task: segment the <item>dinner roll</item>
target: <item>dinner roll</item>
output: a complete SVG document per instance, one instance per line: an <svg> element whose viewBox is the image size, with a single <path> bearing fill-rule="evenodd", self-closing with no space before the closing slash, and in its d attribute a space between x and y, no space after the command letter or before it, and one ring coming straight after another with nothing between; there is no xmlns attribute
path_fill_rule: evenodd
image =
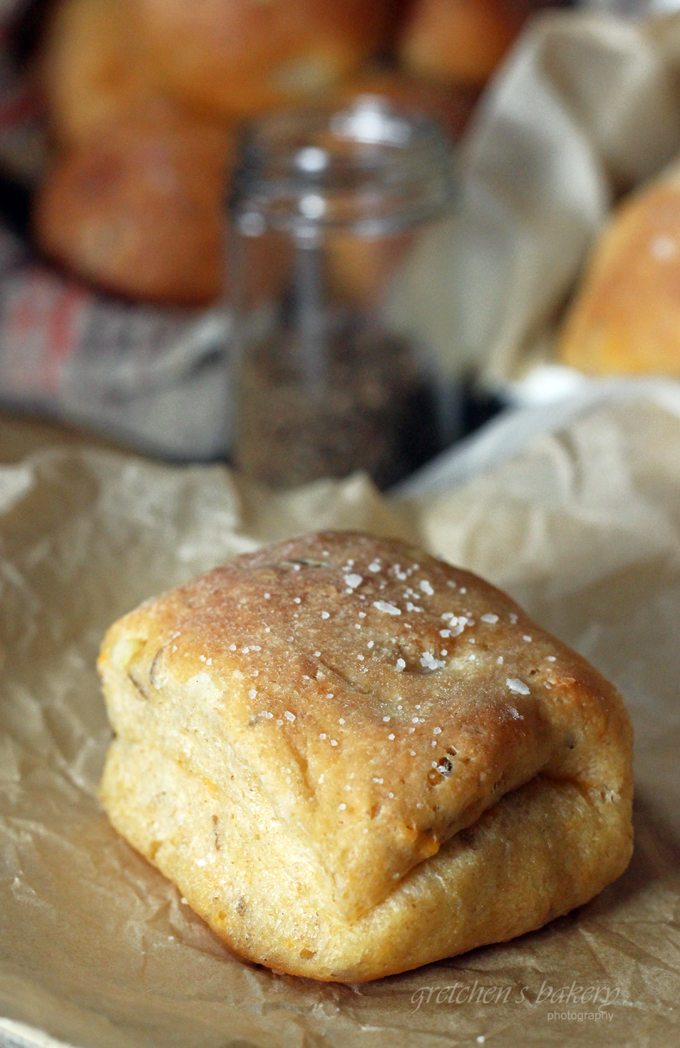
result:
<svg viewBox="0 0 680 1048"><path fill-rule="evenodd" d="M224 286L224 203L230 156L230 137L223 128L203 122L193 122L161 109L155 119L146 114L101 127L93 137L60 154L37 195L33 222L37 239L45 254L107 289L134 298L183 305L205 304L216 298Z"/></svg>
<svg viewBox="0 0 680 1048"><path fill-rule="evenodd" d="M680 377L680 165L675 165L668 173L624 199L595 244L580 287L566 318L558 346L559 357L562 362L593 375L622 374L656 374Z"/></svg>
<svg viewBox="0 0 680 1048"><path fill-rule="evenodd" d="M480 86L487 80L519 31L523 19L520 5L502 0L416 0L402 32L398 46L398 53L406 69L413 73L448 82L461 82Z"/></svg>
<svg viewBox="0 0 680 1048"><path fill-rule="evenodd" d="M164 88L180 100L219 114L249 115L268 107L303 102L331 88L354 69L379 46L386 20L387 0L194 0L137 0L149 50L150 67Z"/></svg>
<svg viewBox="0 0 680 1048"><path fill-rule="evenodd" d="M141 110L150 102L155 102L158 94L145 59L145 49L136 19L134 0L61 0L53 6L46 24L38 64L38 68L46 101L51 130L59 142L73 144L88 138L96 127Z"/></svg>
<svg viewBox="0 0 680 1048"><path fill-rule="evenodd" d="M113 825L173 882L196 912L240 955L279 971L325 980L357 982L385 976L529 931L589 900L625 869L631 854L631 728L619 694L585 660L533 623L510 598L479 578L397 540L328 531L247 554L142 606L111 626L98 661L114 734L99 794Z"/></svg>

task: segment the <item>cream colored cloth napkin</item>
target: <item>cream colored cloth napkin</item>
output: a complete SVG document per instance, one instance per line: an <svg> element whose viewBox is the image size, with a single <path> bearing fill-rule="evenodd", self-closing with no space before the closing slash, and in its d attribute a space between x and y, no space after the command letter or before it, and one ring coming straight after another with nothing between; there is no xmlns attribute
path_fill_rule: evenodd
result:
<svg viewBox="0 0 680 1048"><path fill-rule="evenodd" d="M395 322L432 342L445 373L456 376L473 368L486 388L502 391L537 364L549 360L564 303L579 274L587 251L618 196L661 170L680 151L680 14L636 22L588 12L553 11L536 18L526 29L495 78L463 143L460 165L462 182L457 212L447 229L431 234L395 293L392 308Z"/></svg>

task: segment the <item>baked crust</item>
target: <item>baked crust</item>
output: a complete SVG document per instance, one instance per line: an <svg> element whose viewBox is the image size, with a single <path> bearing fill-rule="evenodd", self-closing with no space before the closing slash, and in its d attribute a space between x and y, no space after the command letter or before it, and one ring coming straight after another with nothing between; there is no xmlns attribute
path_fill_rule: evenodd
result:
<svg viewBox="0 0 680 1048"><path fill-rule="evenodd" d="M558 357L561 362L591 375L666 375L680 378L680 310L678 302L678 285L680 281L680 166L676 162L669 170L623 199L595 243L579 288L567 314L558 343Z"/></svg>
<svg viewBox="0 0 680 1048"><path fill-rule="evenodd" d="M435 81L482 86L488 79L511 45L528 13L528 5L516 2L510 4L497 0L459 0L453 4L450 0L416 0L411 6L398 43L398 55L407 70Z"/></svg>
<svg viewBox="0 0 680 1048"><path fill-rule="evenodd" d="M197 305L214 301L226 285L222 197L231 167L231 135L222 127L188 117L161 104L97 127L91 136L60 153L36 196L33 220L35 236L45 254L100 286L132 298L179 305Z"/></svg>
<svg viewBox="0 0 680 1048"><path fill-rule="evenodd" d="M359 981L390 974L529 930L591 898L624 870L631 853L631 729L619 694L586 661L533 624L510 598L480 579L400 542L350 533L324 533L292 540L242 557L133 611L110 628L98 663L114 733L100 794L114 827L176 883L195 910L242 955L284 971L330 980Z"/></svg>
<svg viewBox="0 0 680 1048"><path fill-rule="evenodd" d="M386 0L283 0L255 3L250 0L202 0L200 6L190 0L137 0L136 7L146 42L149 68L155 79L168 94L185 104L216 116L248 116L270 108L303 103L328 90L353 73L383 41L388 11Z"/></svg>
<svg viewBox="0 0 680 1048"><path fill-rule="evenodd" d="M134 0L62 0L50 6L37 64L39 77L49 112L50 129L60 145L73 145L92 138L97 129L157 106L159 93L147 69L145 50Z"/></svg>

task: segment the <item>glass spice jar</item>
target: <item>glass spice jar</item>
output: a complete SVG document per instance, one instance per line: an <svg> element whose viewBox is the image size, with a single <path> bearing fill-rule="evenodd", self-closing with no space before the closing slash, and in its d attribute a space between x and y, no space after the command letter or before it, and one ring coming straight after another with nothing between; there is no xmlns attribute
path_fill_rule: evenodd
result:
<svg viewBox="0 0 680 1048"><path fill-rule="evenodd" d="M232 277L234 320L235 463L244 473L272 487L287 487L323 477L341 477L364 469L382 489L398 481L434 455L441 447L435 370L426 345L390 322L388 302L422 235L446 214L452 198L451 147L440 128L425 115L400 109L386 100L370 96L357 99L348 109L281 112L261 118L246 132L231 204Z"/></svg>

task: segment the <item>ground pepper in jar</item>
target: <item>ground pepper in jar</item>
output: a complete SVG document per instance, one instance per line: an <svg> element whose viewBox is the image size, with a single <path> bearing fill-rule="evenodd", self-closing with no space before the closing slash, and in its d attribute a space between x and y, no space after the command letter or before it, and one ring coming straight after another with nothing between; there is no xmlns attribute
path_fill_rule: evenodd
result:
<svg viewBox="0 0 680 1048"><path fill-rule="evenodd" d="M286 487L328 476L341 477L363 469L383 488L397 482L436 453L440 445L436 376L424 345L389 323L386 303L421 234L444 215L451 198L450 149L440 130L426 117L398 110L384 101L371 98L359 100L347 111L276 114L257 123L246 139L232 207L235 299L235 369L236 463L246 474L273 487Z"/></svg>

